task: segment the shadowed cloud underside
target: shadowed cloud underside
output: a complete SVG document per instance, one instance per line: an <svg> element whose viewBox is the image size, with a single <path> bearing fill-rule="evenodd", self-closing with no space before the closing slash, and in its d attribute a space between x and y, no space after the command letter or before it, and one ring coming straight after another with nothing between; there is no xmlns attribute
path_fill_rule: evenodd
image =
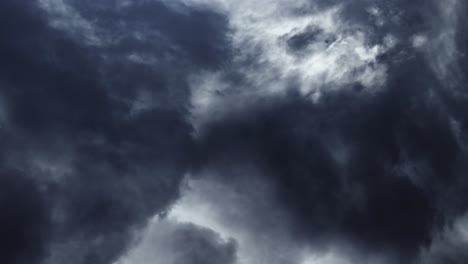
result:
<svg viewBox="0 0 468 264"><path fill-rule="evenodd" d="M406 0L296 0L132 0L43 0L25 1L3 0L0 7L0 264L249 264L443 264L468 262L468 90L467 35L463 27L467 23L468 5L462 1Z"/></svg>

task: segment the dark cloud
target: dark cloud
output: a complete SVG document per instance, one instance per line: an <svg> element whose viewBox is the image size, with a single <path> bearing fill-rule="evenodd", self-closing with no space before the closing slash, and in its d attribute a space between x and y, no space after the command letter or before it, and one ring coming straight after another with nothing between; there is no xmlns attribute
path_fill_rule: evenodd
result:
<svg viewBox="0 0 468 264"><path fill-rule="evenodd" d="M436 235L432 243L431 247L423 251L420 263L432 263L436 264L443 263L463 263L467 261L468 256L465 250L463 250L467 247L466 232L466 228L467 220L466 215L458 219L451 224L441 232Z"/></svg>
<svg viewBox="0 0 468 264"><path fill-rule="evenodd" d="M1 169L0 174L0 209L2 213L0 221L0 231L1 235L0 242L0 254L3 262L16 264L37 263L38 260L45 255L46 249L44 244L38 242L48 239L50 227L49 210L35 182L18 172Z"/></svg>
<svg viewBox="0 0 468 264"><path fill-rule="evenodd" d="M228 22L225 16L206 9L185 7L179 10L169 7L158 1L135 1L135 3L123 5L116 1L112 1L104 3L97 3L93 1L70 1L70 6L76 8L86 20L93 21L93 25L98 33L105 39L118 43L109 51L126 52L132 51L151 56L166 56L178 60L181 65L185 63L194 64L198 67L215 68L226 61L229 56L228 27Z"/></svg>
<svg viewBox="0 0 468 264"><path fill-rule="evenodd" d="M335 42L337 39L336 35L324 33L322 29L312 27L308 27L302 32L300 32L291 36L285 36L287 45L289 49L294 52L302 51L312 44L321 44L327 47Z"/></svg>
<svg viewBox="0 0 468 264"><path fill-rule="evenodd" d="M230 264L234 264L236 259L235 252L236 247L234 241L230 241L226 243L222 242L218 235L209 230L200 229L192 225L186 225L181 227L168 237L172 252L178 252L178 256L174 262L174 264L219 264L223 263Z"/></svg>
<svg viewBox="0 0 468 264"><path fill-rule="evenodd" d="M421 248L429 246L435 230L439 230L466 210L466 183L464 179L466 153L457 140L457 135L466 133L463 129L454 134L451 112L446 110L452 100L441 95L445 88L436 78L423 57L418 56L390 69L390 78L384 92L374 95L364 94L353 90L326 94L320 103L313 103L293 93L286 97L260 101L254 107L205 126L205 131L200 136L198 166L214 166L227 163L252 162L262 169L265 180L274 184L277 201L292 217L291 231L296 233L297 237L318 245L338 243L350 244L362 252L385 252L391 262L412 263L417 260Z"/></svg>
<svg viewBox="0 0 468 264"><path fill-rule="evenodd" d="M209 11L187 9L184 13L177 12L158 2L132 5L121 11L108 4L101 6L83 2L71 7L84 19L101 18L95 23L97 37L106 39L115 34L110 44L104 40L98 45L87 43L83 36L89 33L77 34L74 26L82 21L58 23L64 27L55 27L53 15L40 8L37 2L3 1L0 5L1 62L0 69L2 124L1 171L17 170L19 176L1 173L2 244L1 263L112 263L125 250L137 230L153 215L165 212L178 195L179 183L185 171L191 147L190 134L192 130L185 118L188 92L185 80L189 68L216 68L227 56L225 44L227 23L221 16ZM158 63L142 63L146 54L153 56ZM77 14L64 14L60 19L75 19ZM128 59L135 52L137 59Z"/></svg>
<svg viewBox="0 0 468 264"><path fill-rule="evenodd" d="M443 13L445 7L435 1L414 1L394 0L383 3L370 1L315 1L314 8L319 10L340 4L338 15L345 26L335 31L311 25L278 36L266 34L247 24L256 21L229 21L229 9L223 14L187 3L170 5L162 1L70 1L47 0L32 2L6 0L0 3L0 208L0 262L8 264L38 263L107 264L133 256L154 259L158 257L141 251L136 242L144 225L150 224L149 242L143 237L143 249L162 253L167 264L236 263L239 252L251 253L263 247L251 241L263 241L266 249L281 246L298 248L271 253L278 263L302 262L302 246L326 254L334 247L345 249L353 262L375 254L385 263L459 263L466 261L464 233L468 194L467 140L466 59L467 35L463 31L467 4L459 3L453 18ZM188 180L196 180L207 172L213 174L198 182L197 191L213 193L205 196L214 200L222 219L236 230L244 229L256 234L244 235L245 241L226 240L214 227L172 222L165 217L179 197L180 185L187 170L193 174ZM305 82L319 75L301 76L310 65L300 64L309 52L328 52L337 41L342 45L325 56L334 69L323 73L347 80ZM220 103L207 110L209 116L198 124L193 98L201 91L196 89L210 89ZM373 74L385 80L384 86L371 93L362 80ZM303 84L323 85L316 101L298 91ZM282 71L281 56L294 54L296 76ZM209 85L221 87L201 87L188 83L192 78L211 74L215 77ZM306 16L312 10L305 8L279 14L286 18ZM262 95L277 82L288 86L280 92ZM233 30L249 31L237 39L232 37ZM222 181L225 191L209 190ZM242 241L254 249L243 249ZM275 50L264 59L269 47ZM154 215L160 215L159 222L154 224ZM203 103L210 106L210 94ZM344 70L337 69L342 61ZM267 186L268 192L258 187Z"/></svg>

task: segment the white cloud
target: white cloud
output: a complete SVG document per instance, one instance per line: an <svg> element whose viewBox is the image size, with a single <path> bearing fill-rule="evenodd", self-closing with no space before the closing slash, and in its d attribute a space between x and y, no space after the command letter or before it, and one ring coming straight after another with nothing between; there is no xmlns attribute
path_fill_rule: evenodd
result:
<svg viewBox="0 0 468 264"><path fill-rule="evenodd" d="M341 256L335 252L328 252L324 254L308 256L302 263L303 264L352 264L352 263L349 259L344 256Z"/></svg>
<svg viewBox="0 0 468 264"><path fill-rule="evenodd" d="M234 87L223 83L222 77L227 68L217 72L209 72L195 77L192 86L193 123L197 127L211 118L207 116L219 111L218 106L228 104L230 109L237 109L253 98L264 97L286 93L294 82L301 94L317 101L323 92L333 89L340 89L358 83L371 91L379 88L384 84L386 77L386 65L377 62L377 57L393 47L390 42L370 45L366 33L357 26L342 21L340 17L341 6L337 5L326 10L318 10L311 1L262 0L259 1L197 0L181 0L185 5L208 6L223 13L228 17L233 30L232 45L236 52L232 67L239 70L245 81L242 88ZM322 39L308 43L299 54L290 51L286 42L287 38L306 32L312 28L318 29L322 34L333 37L326 42ZM236 90L223 97L217 93L220 89L224 91ZM309 10L303 14L298 14L297 10ZM369 16L376 15L374 10Z"/></svg>
<svg viewBox="0 0 468 264"><path fill-rule="evenodd" d="M418 35L414 35L411 40L412 44L412 45L414 48L418 48L422 47L426 45L428 41L427 36L420 34L416 34Z"/></svg>
<svg viewBox="0 0 468 264"><path fill-rule="evenodd" d="M231 185L205 175L204 177L196 180L189 180L187 186L183 191L181 199L169 213L169 217L181 222L186 222L209 228L220 234L224 239L233 238L238 242L238 250L237 254L238 264L248 264L267 263L272 264L297 263L302 248L295 243L286 230L288 225L286 216L271 204L272 199L269 195L268 186L256 177L249 177L251 181Z"/></svg>
<svg viewBox="0 0 468 264"><path fill-rule="evenodd" d="M164 238L169 236L174 225L192 225L216 232L222 241L230 241L234 239L237 245L237 264L255 264L260 263L279 264L290 263L299 264L304 254L305 247L296 243L287 230L289 226L287 218L282 211L272 204L269 187L260 177L236 176L236 182L228 183L214 175L215 171L203 171L203 177L196 179L189 177L182 190L182 197L168 213L167 218L163 219L156 217L149 225L141 241L124 256L119 259L115 264L146 264L150 263L167 264L172 264L178 252L172 252L164 243ZM237 173L248 173L249 170L241 170L236 167Z"/></svg>
<svg viewBox="0 0 468 264"><path fill-rule="evenodd" d="M172 264L177 252L171 252L164 243L164 238L171 234L172 226L176 224L189 224L215 231L223 241L235 240L237 245L237 264L256 264L260 263L279 264L351 264L358 263L381 264L388 263L383 257L377 254L361 254L351 245L347 245L338 241L332 245L313 245L298 241L290 230L292 226L286 213L279 208L272 196L271 187L258 176L248 176L255 171L236 168L238 171L227 177L235 181L227 180L223 177L216 176L216 170L206 170L196 177L188 177L182 190L181 197L169 212L166 219L154 218L146 230L142 240L115 264L147 264L151 263L166 264Z"/></svg>
<svg viewBox="0 0 468 264"><path fill-rule="evenodd" d="M136 246L130 250L126 255L117 260L114 264L188 264L187 261L193 261L193 263L199 263L204 260L209 261L209 263L219 263L219 261L230 261L234 259L235 255L235 245L232 240L224 239L220 238L216 233L209 229L203 228L192 224L180 223L171 219L159 218L155 217L146 229L144 234L140 239L135 242ZM221 259L211 259L217 257ZM193 257L201 259L192 259Z"/></svg>

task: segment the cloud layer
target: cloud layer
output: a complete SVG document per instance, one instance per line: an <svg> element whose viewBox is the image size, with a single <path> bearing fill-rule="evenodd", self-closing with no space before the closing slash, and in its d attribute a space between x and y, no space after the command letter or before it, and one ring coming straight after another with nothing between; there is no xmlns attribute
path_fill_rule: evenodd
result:
<svg viewBox="0 0 468 264"><path fill-rule="evenodd" d="M40 0L27 2L8 0L0 2L0 139L0 262L8 264L150 264L321 264L466 263L468 196L467 135L468 123L466 46L468 39L464 29L468 5L461 1L417 0L413 1L267 0L252 1L208 0L140 0L136 1Z"/></svg>

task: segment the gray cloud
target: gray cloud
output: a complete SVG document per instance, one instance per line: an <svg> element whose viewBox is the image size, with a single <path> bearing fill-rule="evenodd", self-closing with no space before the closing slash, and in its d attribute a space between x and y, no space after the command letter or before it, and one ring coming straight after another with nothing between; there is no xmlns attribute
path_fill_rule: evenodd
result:
<svg viewBox="0 0 468 264"><path fill-rule="evenodd" d="M463 263L468 257L464 249L468 246L468 223L466 215L456 220L441 231L435 238L430 247L429 247L422 252L421 263L432 263L436 264L443 263Z"/></svg>
<svg viewBox="0 0 468 264"><path fill-rule="evenodd" d="M454 61L448 54L433 56L442 47L450 49L449 53L454 54L453 36L446 35L447 30L454 33L457 1L443 6L436 2L418 1L406 4L399 0L381 4L370 1L357 1L349 4L339 1L316 4L301 2L296 6L285 1L264 1L270 4L268 10L255 9L256 3L245 3L245 8L256 10L244 13L242 8L226 7L232 19L249 16L257 23L243 31L243 20L238 20L239 38L246 34L248 40L237 44L248 52L259 52L248 59L255 70L235 70L240 77L233 80L229 71L216 72L195 82L195 97L194 120L198 133L199 152L194 174L203 174L204 168L218 167L217 171L230 171L240 163L254 164L260 178L273 187L273 202L293 221L286 227L300 244L325 245L324 250L330 247L329 261L356 263L419 263L421 249L429 247L438 232L459 217L467 208L464 204L466 188L464 159L466 159L464 118L461 109L462 99L455 94L453 87L462 86L463 82L448 81L443 71L450 70ZM320 35L329 32L347 39L345 46L329 48ZM314 58L319 55L323 60L313 61L294 77L287 74L300 63ZM287 57L283 44L300 52L298 62ZM313 76L316 69L323 65L330 79ZM371 83L362 82L370 75L384 83ZM347 52L338 61L336 69L332 58L343 51ZM304 87L309 92L321 87L316 97L304 92ZM293 13L294 8L308 12ZM238 179L224 172L232 181ZM270 240L281 239L272 234ZM258 33L249 36L249 29ZM334 251L347 253L335 255ZM312 81L305 85L304 79ZM357 51L358 56L349 55Z"/></svg>
<svg viewBox="0 0 468 264"><path fill-rule="evenodd" d="M225 21L218 15L210 11L187 9L186 13L179 13L157 2L127 6L125 10L116 9L111 5L97 6L69 1L44 1L27 3L5 1L0 4L2 21L0 29L4 41L0 44L1 61L0 66L2 109L1 171L18 171L17 177L2 174L6 193L2 200L6 211L4 227L9 233L2 237L2 263L94 263L111 263L121 255L140 229L154 215L163 213L178 196L179 184L188 166L191 143L190 134L192 130L185 117L188 93L187 85L183 77L190 68L213 68L220 64L222 55L216 55L211 46L224 41ZM132 58L145 56L137 52L148 53L156 58L156 63L146 64ZM153 47L156 32L166 39ZM159 20L150 19L154 13L158 14ZM116 41L106 42L110 37L115 37ZM9 205L17 200L19 205Z"/></svg>
<svg viewBox="0 0 468 264"><path fill-rule="evenodd" d="M232 264L236 263L236 242L231 239L227 241L211 230L204 228L198 227L192 224L188 224L180 223L166 219L155 219L146 232L145 236L138 243L133 251L131 250L126 256L121 258L117 263L122 264L132 263L139 264L148 264L156 262L163 264L222 264L220 263Z"/></svg>
<svg viewBox="0 0 468 264"><path fill-rule="evenodd" d="M414 1L266 0L252 1L192 0L110 1L40 0L33 2L3 1L0 5L0 57L0 208L4 217L0 222L1 263L143 264L228 263L328 264L381 263L462 263L466 259L467 170L466 61L467 34L463 32L468 5L459 1Z"/></svg>

